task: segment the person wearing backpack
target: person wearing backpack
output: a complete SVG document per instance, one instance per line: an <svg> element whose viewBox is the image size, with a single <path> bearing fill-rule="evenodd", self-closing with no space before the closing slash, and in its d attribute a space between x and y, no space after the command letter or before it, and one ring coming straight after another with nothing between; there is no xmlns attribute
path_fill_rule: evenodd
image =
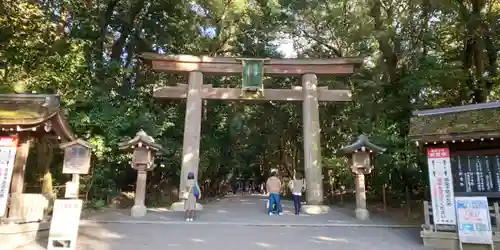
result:
<svg viewBox="0 0 500 250"><path fill-rule="evenodd" d="M195 217L196 204L196 200L201 198L201 191L197 182L195 179L195 176L193 172L189 172L187 176L186 186L184 189L183 195L183 199L185 200L184 206L185 214L185 220L188 221L193 221Z"/></svg>

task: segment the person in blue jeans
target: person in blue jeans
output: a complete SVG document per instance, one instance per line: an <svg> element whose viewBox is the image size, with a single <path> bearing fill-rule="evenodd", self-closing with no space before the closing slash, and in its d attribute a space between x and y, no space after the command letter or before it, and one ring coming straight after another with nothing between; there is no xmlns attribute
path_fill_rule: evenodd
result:
<svg viewBox="0 0 500 250"><path fill-rule="evenodd" d="M275 205L278 211L278 215L283 215L282 210L280 198L281 181L276 175L278 174L274 171L273 171L268 179L266 183L266 188L268 193L269 199L269 204L268 211L269 215L273 215L273 208Z"/></svg>
<svg viewBox="0 0 500 250"><path fill-rule="evenodd" d="M295 178L289 182L289 188L291 189L294 205L295 211L295 215L299 215L300 214L301 206L301 197L302 193L305 189L305 182L300 173L296 173Z"/></svg>

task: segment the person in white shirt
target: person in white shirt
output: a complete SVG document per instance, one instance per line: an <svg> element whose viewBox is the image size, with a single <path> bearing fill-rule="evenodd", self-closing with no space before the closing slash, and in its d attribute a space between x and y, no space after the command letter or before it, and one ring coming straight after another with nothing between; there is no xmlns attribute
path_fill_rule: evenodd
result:
<svg viewBox="0 0 500 250"><path fill-rule="evenodd" d="M295 211L295 215L299 215L300 214L301 204L301 197L302 193L305 189L305 182L301 174L297 173L296 173L295 177L293 180L289 181L289 187L292 192L292 194L294 205Z"/></svg>

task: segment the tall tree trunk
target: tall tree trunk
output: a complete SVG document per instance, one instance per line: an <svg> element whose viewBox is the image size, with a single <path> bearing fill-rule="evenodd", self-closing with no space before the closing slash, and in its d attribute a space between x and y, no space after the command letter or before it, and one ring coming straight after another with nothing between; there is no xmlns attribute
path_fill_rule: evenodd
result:
<svg viewBox="0 0 500 250"><path fill-rule="evenodd" d="M111 60L118 62L122 61L120 60L123 53L123 49L127 40L129 37L133 29L135 20L139 14L143 9L145 5L145 0L139 0L133 5L129 11L129 19L123 22L122 26L120 30L120 36L114 43L111 50L112 50L111 55Z"/></svg>
<svg viewBox="0 0 500 250"><path fill-rule="evenodd" d="M103 81L105 79L105 75L103 70L104 62L104 54L106 38L108 31L108 27L112 20L114 11L120 0L109 0L103 13L99 13L99 31L94 47L92 51L92 56L88 58L88 65L96 64L96 81L99 82ZM94 84L93 87L97 89L103 88L98 84Z"/></svg>

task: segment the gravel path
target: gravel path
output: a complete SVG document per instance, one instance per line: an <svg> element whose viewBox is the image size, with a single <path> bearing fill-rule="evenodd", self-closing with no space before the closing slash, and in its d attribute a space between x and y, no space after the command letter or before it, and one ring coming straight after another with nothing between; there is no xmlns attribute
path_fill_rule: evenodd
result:
<svg viewBox="0 0 500 250"><path fill-rule="evenodd" d="M121 213L95 216L81 226L77 250L129 250L152 249L170 249L241 250L262 249L313 250L330 249L357 250L361 249L384 250L422 250L426 249L419 238L419 229L400 229L365 227L335 226L326 227L312 226L291 226L295 224L302 224L319 225L323 223L357 223L346 211L334 210L330 215L308 216L298 216L290 215L269 217L264 213L262 197L233 197L207 205L205 211L200 214L199 224L182 222L182 214L163 212L157 209L152 211L145 217L141 219L143 223L134 222L133 218ZM17 249L24 250L37 250L44 249L47 245L46 240L41 240ZM89 222L105 219L129 221L125 224L121 223L97 224ZM255 226L244 225L244 221L254 221ZM259 226L259 221L268 224ZM286 202L285 209L290 205ZM269 222L276 222L271 226Z"/></svg>

